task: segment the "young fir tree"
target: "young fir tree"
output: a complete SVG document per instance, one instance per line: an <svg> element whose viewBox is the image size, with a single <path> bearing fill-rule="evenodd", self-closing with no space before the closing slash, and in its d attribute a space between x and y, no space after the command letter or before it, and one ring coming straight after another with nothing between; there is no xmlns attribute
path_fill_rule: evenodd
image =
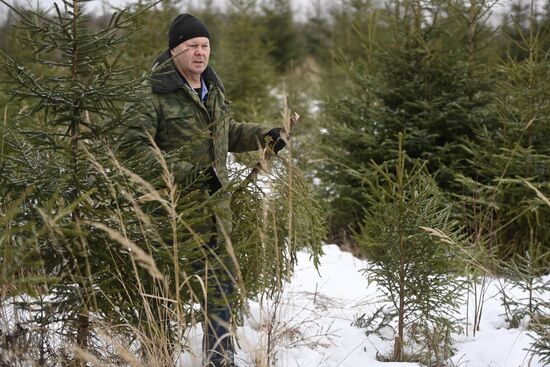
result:
<svg viewBox="0 0 550 367"><path fill-rule="evenodd" d="M304 47L304 52L307 56L312 58L319 64L326 64L330 59L330 45L331 31L329 23L329 16L326 12L325 9L320 0L318 0L313 3L313 8L306 22L300 26L300 33L302 34Z"/></svg>
<svg viewBox="0 0 550 367"><path fill-rule="evenodd" d="M333 27L330 38L331 46L335 47L335 51L332 57L342 54L353 59L358 56L364 56L363 51L364 42L358 42L359 40L366 41L361 37L369 35L369 31L374 24L375 20L372 14L377 12L377 8L371 0L341 0L339 4L334 6L329 10L332 19Z"/></svg>
<svg viewBox="0 0 550 367"><path fill-rule="evenodd" d="M64 336L63 340L84 349L90 348L94 342L91 316L111 322L124 320L126 315L120 310L129 310L126 289L120 287L120 279L115 272L116 259L121 258L127 269L131 269L129 252L113 242L107 235L94 229L92 222L110 223L111 219L110 189L89 160L90 155L101 156L114 134L114 128L132 116L123 112L124 103L137 100L142 81L129 78L129 69L119 67L117 63L131 20L120 13L114 14L108 26L94 31L89 28L88 18L83 11L84 2L74 0L55 4L51 14L13 9L18 15L19 47L26 51L26 58L15 58L2 54L10 84L4 84L7 93L24 106L15 119L8 121L2 135L11 150L9 155L3 156L1 196L9 200L2 202L4 212L15 199L23 197L19 212L3 225L9 228L40 228L21 235L34 238L36 256L41 262L40 273L50 280L41 287L41 296L46 289L49 295L30 302L35 312L31 321L43 327L61 325L56 331ZM1 246L16 246L16 251L25 251L19 244L7 241ZM65 350L61 355L71 359L72 352Z"/></svg>
<svg viewBox="0 0 550 367"><path fill-rule="evenodd" d="M361 162L369 161L362 147L375 145L370 130L365 121L370 103L370 94L366 92L371 81L373 64L370 56L375 40L379 35L376 19L377 15L368 2L360 1L351 9L345 6L340 13L332 14L335 23L331 30L330 47L334 50L331 54L331 61L323 63L321 86L327 93L323 96L319 116L321 116L320 139L317 145L318 155L316 171L321 184L317 186L319 196L323 198L326 208L331 236L341 236L340 241L345 242L349 232L349 227L357 227L362 216L360 182L350 171L359 169ZM364 30L363 34L354 32L358 29ZM362 54L356 51L361 46Z"/></svg>
<svg viewBox="0 0 550 367"><path fill-rule="evenodd" d="M455 244L457 228L450 218L450 211L443 201L443 195L423 163L418 160L410 160L406 155L401 141L394 169L387 163L380 165L372 163L373 174L367 177L363 176L364 184L365 217L358 232L355 236L359 246L368 257L371 265L364 271L368 278L375 281L384 294L384 300L389 301L389 313L393 319L397 319L397 332L391 361L417 360L429 364L434 362L440 365L451 353L450 333L456 326L456 312L459 304L457 272L459 265ZM404 346L414 344L412 340L406 340L405 335L411 335L421 341L426 355L406 355Z"/></svg>
<svg viewBox="0 0 550 367"><path fill-rule="evenodd" d="M305 249L309 251L316 267L322 253L321 244L325 236L325 226L323 213L319 205L312 197L312 189L304 179L303 173L285 158L278 158L269 175L262 175L260 184L249 185L235 195L232 205L236 218L232 239L248 297L255 297L266 292L271 293L280 287L283 281L289 280L297 260L295 252Z"/></svg>
<svg viewBox="0 0 550 367"><path fill-rule="evenodd" d="M522 322L533 322L533 324L541 321L545 322L550 312L550 302L544 299L544 294L550 291L550 281L544 278L544 274L545 268L541 267L540 263L547 254L544 253L543 247L539 244L532 244L523 256L517 255L510 262L504 262L501 269L512 289L518 289L522 291L523 296L519 298L509 297L505 289L502 290L502 304L505 310L505 316L507 321L511 327L516 328L520 326Z"/></svg>
<svg viewBox="0 0 550 367"><path fill-rule="evenodd" d="M550 108L548 75L550 75L550 59L546 49L541 48L545 37L538 29L535 8L535 3L531 5L527 25L524 18L518 18L514 27L522 42L513 41L517 47L525 52L523 56L512 50L510 54L499 64L497 90L495 102L491 107L498 119L498 125L492 129L481 129L476 134L482 142L467 143L472 161L478 172L476 177L463 178L465 193L463 202L482 214L482 234L490 240L490 251L501 259L507 259L517 255L524 256L529 246L535 244L543 246L545 256L541 257L541 266L547 266L550 257L548 222L550 215L549 209L528 184L542 192L547 192L550 170L550 151L547 143L550 132L548 118Z"/></svg>
<svg viewBox="0 0 550 367"><path fill-rule="evenodd" d="M35 324L61 323L68 339L75 339L80 348L95 347L94 323L119 324L113 337L122 339L133 348L132 340L139 340L138 350L128 350L147 365L171 365L185 346L183 330L201 317L192 306L204 298L204 282L217 280L196 277L196 262L209 255L203 239L198 238L192 227L212 218L204 203L186 188L176 187L164 155L157 150L155 167L122 165L105 148L117 134L112 128L140 117L146 100L141 93L142 80L131 80L131 70L117 67L118 55L129 20L116 14L109 27L95 32L89 30L79 2L69 3L52 18L31 13L21 14L27 45L36 46L33 60L50 66L49 71L38 77L29 70L37 64L21 65L5 54L14 88L8 91L32 107L22 111L19 120L31 120L34 129L7 134L12 152L2 163L2 194L20 193L28 186L36 187L22 202L23 209L12 217L9 210L17 197L2 202L2 211L10 221L2 224L5 234L13 227L22 229L36 222L41 229L35 239L41 272L50 278L49 298L35 305L45 316L31 320ZM291 273L298 248L312 246L314 257L319 254L323 228L317 205L309 199L309 190L292 165L279 164L279 169L289 173L278 175L273 187L273 198L258 197L253 185L243 188L246 192L235 205L237 223L233 251L229 255L237 270L232 275L238 291L225 302L242 303L245 295L258 294L276 285ZM108 358L112 348L96 353L97 358ZM149 175L151 183L133 173L132 169ZM221 266L227 265L226 259L216 259ZM20 245L15 250L23 251L27 248ZM239 306L232 309L239 316Z"/></svg>
<svg viewBox="0 0 550 367"><path fill-rule="evenodd" d="M263 31L257 19L259 15L256 6L256 0L230 0L227 17L223 25L219 38L219 49L211 50L214 56L213 65L223 81L226 91L226 98L232 101L231 108L237 121L261 123L267 119L272 120L276 119L278 115L275 108L276 100L271 91L274 81L274 67L268 55L269 49L262 43L261 36Z"/></svg>
<svg viewBox="0 0 550 367"><path fill-rule="evenodd" d="M491 101L491 75L487 70L485 50L492 37L484 25L489 11L483 4L473 4L407 1L390 3L385 11L373 11L364 32L357 34L354 48L348 53L343 49L337 63L338 86L330 89L324 105L326 129L321 146L327 156L325 169L320 170L324 193L331 198L334 209L331 217L333 233L348 226L354 227L360 221L361 182L348 172L361 169L361 163L372 159L379 164L395 157L396 136L403 131L408 137L405 146L409 156L425 160L429 170L443 190L450 193L461 191L461 187L453 181L455 173L460 172L468 176L475 176L475 169L464 157L463 142L466 138L477 142L475 132L481 126L494 127L494 119L487 111L487 106Z"/></svg>
<svg viewBox="0 0 550 367"><path fill-rule="evenodd" d="M531 244L525 254L520 256L516 254L512 260L504 262L501 269L512 289L516 289L522 291L522 296L514 297L504 287L501 291L503 307L505 311L506 320L512 328L527 327L533 332L530 336L533 340L529 350L533 357L543 363L550 363L550 301L543 296L550 291L550 281L543 275L547 268L541 266L548 254L540 244Z"/></svg>
<svg viewBox="0 0 550 367"><path fill-rule="evenodd" d="M501 27L501 32L504 39L503 41L504 45L501 52L503 58L509 56L519 61L528 57L529 51L522 45L523 41L522 37L529 32L530 24L529 13L530 11L529 2L523 1L514 1L510 6L510 11L503 17ZM533 26L537 26L534 23Z"/></svg>
<svg viewBox="0 0 550 367"><path fill-rule="evenodd" d="M279 73L287 71L293 67L297 66L303 59L303 48L293 16L293 11L289 0L263 0L261 6L261 16L260 21L263 33L262 38L263 43L268 50L269 57L271 62Z"/></svg>

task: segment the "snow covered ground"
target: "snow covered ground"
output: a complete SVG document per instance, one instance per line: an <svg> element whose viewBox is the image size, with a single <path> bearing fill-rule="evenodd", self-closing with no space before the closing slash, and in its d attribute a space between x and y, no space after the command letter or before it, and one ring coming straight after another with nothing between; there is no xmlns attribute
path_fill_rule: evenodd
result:
<svg viewBox="0 0 550 367"><path fill-rule="evenodd" d="M287 285L279 302L250 302L251 315L238 330L240 348L237 354L239 366L252 366L254 360L264 360L268 353L279 367L321 367L418 366L413 363L385 363L376 361L376 353L387 354L391 352L393 343L374 336L366 337L363 330L351 325L358 315L373 313L379 305L380 294L374 284L368 284L361 271L366 267L366 262L355 258L349 253L343 252L335 245L325 245L319 272L314 268L307 253L299 253L299 261L294 276ZM475 337L469 336L455 335L457 351L452 360L455 366L468 367L510 367L527 366L536 367L544 365L535 359L531 360L528 351L531 340L525 328L507 329L499 292L502 282L495 280L489 283L480 330ZM192 330L193 348L197 353L184 354L181 366L200 367L200 348L201 332L199 328ZM462 317L466 319L466 306L462 307ZM545 299L550 299L550 294L544 294Z"/></svg>

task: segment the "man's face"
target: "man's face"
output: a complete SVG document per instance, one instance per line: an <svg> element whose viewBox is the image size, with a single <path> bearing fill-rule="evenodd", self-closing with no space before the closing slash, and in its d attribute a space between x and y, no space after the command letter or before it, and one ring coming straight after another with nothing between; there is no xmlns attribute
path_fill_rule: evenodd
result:
<svg viewBox="0 0 550 367"><path fill-rule="evenodd" d="M209 39L205 37L196 37L181 43L177 46L169 51L174 58L174 62L177 68L184 76L193 77L199 76L206 68L208 64L210 52L210 46Z"/></svg>

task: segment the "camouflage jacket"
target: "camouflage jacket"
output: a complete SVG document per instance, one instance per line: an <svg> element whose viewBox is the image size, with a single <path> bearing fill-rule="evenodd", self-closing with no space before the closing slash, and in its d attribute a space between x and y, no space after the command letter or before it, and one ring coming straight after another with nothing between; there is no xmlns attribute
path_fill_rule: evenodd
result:
<svg viewBox="0 0 550 367"><path fill-rule="evenodd" d="M159 56L154 66L154 71L151 80L151 92L140 106L139 116L124 127L124 131L119 142L119 150L130 160L139 162L140 172L145 178L153 182L161 176L161 169L154 152L149 136L153 137L156 144L160 149L175 176L176 184L185 185L197 173L211 165L217 174L218 178L224 187L228 184L227 152L244 152L258 149L265 144L265 136L270 128L263 125L240 123L233 120L228 108L228 102L224 100L224 86L210 65L201 75L208 89L208 99L204 105L195 91L182 80L170 59L170 54L167 50ZM215 205L224 216L225 233L230 233L231 226L230 195L223 190Z"/></svg>

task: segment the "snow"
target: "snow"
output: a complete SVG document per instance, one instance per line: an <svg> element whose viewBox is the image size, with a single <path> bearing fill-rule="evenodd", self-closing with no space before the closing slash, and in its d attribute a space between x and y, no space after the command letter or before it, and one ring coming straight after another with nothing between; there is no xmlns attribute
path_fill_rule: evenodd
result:
<svg viewBox="0 0 550 367"><path fill-rule="evenodd" d="M286 284L280 301L263 300L250 302L250 314L237 332L240 347L237 352L238 366L251 366L256 358L264 360L267 354L268 326L272 320L270 357L278 367L320 367L419 366L414 363L389 363L376 361L377 352L388 355L392 350L393 342L374 336L366 337L363 330L352 325L355 319L363 313L370 315L380 304L381 294L374 283L368 283L362 271L367 266L367 262L353 257L350 253L341 251L337 245L325 245L319 269L315 269L308 254L304 252L298 253L298 263L291 281ZM499 289L504 285L501 280L489 279L480 329L473 337L470 326L469 336L454 335L457 352L452 358L453 365L464 367L510 367L527 366L536 367L544 365L530 356L528 350L532 341L524 325L516 329L507 329L499 294ZM197 327L191 331L192 352L182 356L181 366L200 367L201 329ZM518 290L507 289L507 293L515 297L522 296ZM463 305L461 317L466 318L466 307ZM545 299L550 299L550 294L544 294Z"/></svg>
<svg viewBox="0 0 550 367"><path fill-rule="evenodd" d="M279 299L269 299L253 300L249 302L250 311L237 331L239 343L237 351L237 363L240 367L267 366L253 361L275 361L268 366L282 367L388 367L419 366L415 363L379 362L376 358L377 354L390 355L393 345L391 329L384 330L385 339L372 335L367 337L362 329L351 324L362 314L371 315L382 305L381 298L382 294L375 283L368 283L363 271L368 265L367 261L358 259L334 245L324 245L319 269L315 269L308 253L299 251L297 265L291 280L285 284ZM485 277L484 309L479 331L473 336L471 324L468 328L468 334L454 334L456 352L451 359L451 366L470 367L542 367L543 363L532 357L528 350L533 340L526 328L528 320L523 320L519 328L508 328L501 302L501 289L505 289L507 297L517 300L525 296L522 291L506 283L503 279ZM202 329L200 325L188 330L189 350L183 354L177 364L182 367L202 367L201 354ZM2 308L4 320L15 320L16 315L11 306ZM466 305L462 305L459 317L466 321ZM474 309L473 296L470 296L469 312ZM548 293L538 296L548 302L550 297ZM468 320L474 319L471 313Z"/></svg>

